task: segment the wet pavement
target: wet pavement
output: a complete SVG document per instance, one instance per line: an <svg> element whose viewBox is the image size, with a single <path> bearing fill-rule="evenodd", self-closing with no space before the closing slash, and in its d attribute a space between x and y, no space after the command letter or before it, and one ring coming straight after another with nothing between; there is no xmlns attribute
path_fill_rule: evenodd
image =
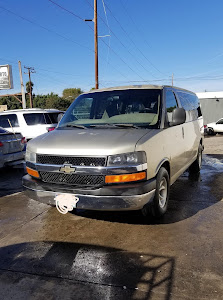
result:
<svg viewBox="0 0 223 300"><path fill-rule="evenodd" d="M169 208L165 216L158 221L149 218L145 218L138 212L103 212L79 211L65 215L59 214L55 208L34 201L27 198L22 191L21 178L24 172L23 168L0 170L0 287L2 299L138 299L223 299L223 224L222 220L223 210L223 146L223 137L205 140L208 146L205 150L201 175L191 178L187 172L182 175L171 188ZM213 141L217 141L217 148L213 146Z"/></svg>

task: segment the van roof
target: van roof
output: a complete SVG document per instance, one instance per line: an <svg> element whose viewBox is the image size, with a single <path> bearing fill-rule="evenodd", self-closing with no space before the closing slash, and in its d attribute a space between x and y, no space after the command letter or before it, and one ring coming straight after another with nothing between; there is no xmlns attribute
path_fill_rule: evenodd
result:
<svg viewBox="0 0 223 300"><path fill-rule="evenodd" d="M173 86L165 85L130 85L128 86L124 86L112 87L100 89L94 90L92 90L88 92L83 93L83 94L87 94L91 93L107 91L119 90L123 90L140 89L162 89L166 87L180 90L196 94L191 91L181 88Z"/></svg>

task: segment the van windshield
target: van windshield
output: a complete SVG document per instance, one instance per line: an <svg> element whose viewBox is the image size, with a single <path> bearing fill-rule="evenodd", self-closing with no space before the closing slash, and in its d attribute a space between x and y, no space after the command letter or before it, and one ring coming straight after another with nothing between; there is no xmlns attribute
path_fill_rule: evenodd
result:
<svg viewBox="0 0 223 300"><path fill-rule="evenodd" d="M109 127L109 125L116 127L115 124L119 125L123 125L123 128L127 128L132 125L132 127L137 126L142 127L157 128L158 126L160 106L161 90L157 89L132 89L128 90L115 90L111 91L97 92L81 95L73 102L63 117L58 128L70 127L79 128L86 128L91 127L95 128L103 126L103 125Z"/></svg>

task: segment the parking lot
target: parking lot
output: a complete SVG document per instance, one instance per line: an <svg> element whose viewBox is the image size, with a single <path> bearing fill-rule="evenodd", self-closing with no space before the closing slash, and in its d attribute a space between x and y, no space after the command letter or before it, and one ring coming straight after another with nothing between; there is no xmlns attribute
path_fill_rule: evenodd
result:
<svg viewBox="0 0 223 300"><path fill-rule="evenodd" d="M223 212L223 136L205 137L205 149L203 157L203 167L200 175L191 178L187 172L178 179L172 187L168 212L163 218L158 221L143 218L140 212L101 212L79 211L65 215L59 214L55 207L51 207L34 201L26 197L23 192L21 182L22 177L25 173L23 165L16 168L0 169L0 287L2 299L139 299L223 299L223 224L222 220Z"/></svg>

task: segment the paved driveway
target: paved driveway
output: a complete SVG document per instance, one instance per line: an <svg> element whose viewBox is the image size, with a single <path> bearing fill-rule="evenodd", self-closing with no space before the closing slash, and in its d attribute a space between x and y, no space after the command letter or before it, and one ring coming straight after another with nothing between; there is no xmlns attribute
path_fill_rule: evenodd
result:
<svg viewBox="0 0 223 300"><path fill-rule="evenodd" d="M117 213L80 211L75 214L60 215L56 209L29 199L22 193L21 178L24 172L23 168L0 170L0 289L2 299L177 299L223 299L223 224L222 220L223 210L223 136L205 139L206 148L204 158L202 172L199 176L191 178L186 172L172 187L169 210L164 218L156 222L151 219L144 219L139 212Z"/></svg>

